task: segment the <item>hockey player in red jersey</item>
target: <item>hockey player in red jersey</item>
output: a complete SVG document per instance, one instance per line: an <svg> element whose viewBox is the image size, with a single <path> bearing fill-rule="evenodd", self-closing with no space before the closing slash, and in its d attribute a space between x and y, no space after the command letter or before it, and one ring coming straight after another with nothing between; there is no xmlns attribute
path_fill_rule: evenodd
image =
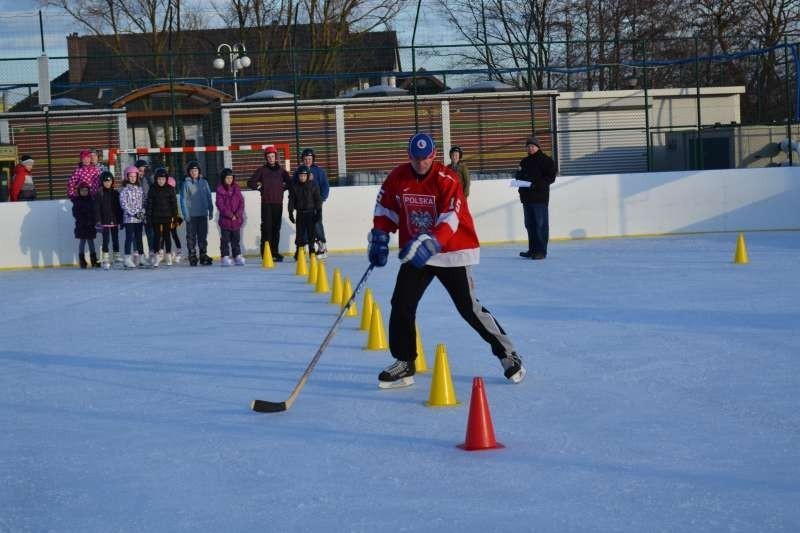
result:
<svg viewBox="0 0 800 533"><path fill-rule="evenodd" d="M415 320L417 305L433 278L437 278L446 289L460 314L491 347L493 353L501 362L505 377L516 384L522 381L526 371L508 336L489 311L481 305L473 291L474 285L470 270L472 265L478 264L480 255L479 243L458 175L435 159L437 154L434 140L426 133L418 133L410 139L408 147L409 162L397 166L383 183L377 198L372 229L369 235L368 255L371 264L381 267L388 261L389 232L399 231L400 258L401 262L391 302L389 340L391 355L398 360L379 374L379 385L382 389L408 386L414 383L416 348Z"/></svg>

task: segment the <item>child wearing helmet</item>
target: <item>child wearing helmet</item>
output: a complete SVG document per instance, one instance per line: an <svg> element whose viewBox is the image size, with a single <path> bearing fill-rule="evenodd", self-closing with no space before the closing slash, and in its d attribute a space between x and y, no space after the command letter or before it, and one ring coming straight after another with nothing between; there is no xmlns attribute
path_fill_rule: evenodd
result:
<svg viewBox="0 0 800 533"><path fill-rule="evenodd" d="M294 256L296 261L300 248L309 245L313 248L315 236L315 222L322 205L321 195L316 182L310 179L310 169L305 165L300 165L296 170L297 182L293 183L289 195L288 209L290 222L296 223L296 237L295 242L297 249Z"/></svg>
<svg viewBox="0 0 800 533"><path fill-rule="evenodd" d="M320 190L320 194L323 205L327 200L329 195L330 187L326 171L316 163L316 155L313 148L307 148L302 151L301 155L302 163L309 168L309 179L315 182ZM325 258L327 254L326 236L322 218L323 218L323 211L322 207L316 215L314 225L316 245L316 255L321 258ZM294 181L297 182L296 175ZM309 245L314 244L309 241Z"/></svg>
<svg viewBox="0 0 800 533"><path fill-rule="evenodd" d="M145 218L144 197L140 183L138 169L132 165L126 168L124 172L124 185L120 193L120 203L123 214L123 221L126 233L124 248L125 257L123 266L127 269L135 268L139 266L148 266L144 251L142 235L143 225ZM131 256L133 245L137 251Z"/></svg>
<svg viewBox="0 0 800 533"><path fill-rule="evenodd" d="M190 266L202 265L207 266L212 264L212 260L207 254L207 243L208 221L213 219L213 206L210 187L208 182L201 174L200 166L195 160L187 165L185 178L181 189L180 204L183 217L187 224L187 243ZM195 252L199 246L199 259Z"/></svg>
<svg viewBox="0 0 800 533"><path fill-rule="evenodd" d="M102 185L95 199L95 207L96 217L102 236L102 267L107 270L111 267L111 258L109 252L109 237L112 243L115 262L122 262L119 246L119 228L123 222L123 214L121 209L119 192L114 187L114 178L112 173L108 171L103 171L100 176Z"/></svg>
<svg viewBox="0 0 800 533"><path fill-rule="evenodd" d="M150 251L151 255L150 262L156 268L164 258L166 253L167 264L171 266L172 260L171 237L171 222L177 211L177 198L175 190L168 182L167 170L161 166L154 172L154 183L149 190L147 204L147 219L154 232L154 246Z"/></svg>
<svg viewBox="0 0 800 533"><path fill-rule="evenodd" d="M448 167L456 172L460 179L465 198L469 196L470 184L471 180L469 170L466 164L462 161L463 157L463 149L459 146L456 145L451 148L449 154L451 162Z"/></svg>
<svg viewBox="0 0 800 533"><path fill-rule="evenodd" d="M240 241L240 233L243 222L244 212L244 197L236 181L232 169L226 168L221 171L219 184L216 190L216 205L219 215L218 221L220 229L220 237L221 263L222 267L234 265L245 266L245 260L241 252Z"/></svg>

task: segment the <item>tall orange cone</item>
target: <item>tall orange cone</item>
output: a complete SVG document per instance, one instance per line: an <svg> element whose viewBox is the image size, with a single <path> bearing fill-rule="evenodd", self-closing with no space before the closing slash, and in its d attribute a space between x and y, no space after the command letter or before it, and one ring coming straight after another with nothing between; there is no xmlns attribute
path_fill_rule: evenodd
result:
<svg viewBox="0 0 800 533"><path fill-rule="evenodd" d="M308 273L308 283L313 285L317 284L316 283L318 272L318 267L317 265L318 261L315 253L310 253Z"/></svg>
<svg viewBox="0 0 800 533"><path fill-rule="evenodd" d="M734 264L745 264L749 263L749 260L744 237L744 233L739 233L737 243L734 260Z"/></svg>
<svg viewBox="0 0 800 533"><path fill-rule="evenodd" d="M343 288L342 281L341 272L339 268L335 268L333 275L333 280L331 292L331 298L330 303L338 305L341 305L342 301L342 296Z"/></svg>
<svg viewBox="0 0 800 533"><path fill-rule="evenodd" d="M342 299L342 307L344 307L347 303L351 297L353 292L352 285L348 276L344 283ZM345 314L345 316L350 317L358 316L357 307L356 301L354 299L351 305L350 305Z"/></svg>
<svg viewBox="0 0 800 533"><path fill-rule="evenodd" d="M325 264L323 261L317 261L317 277L315 289L315 293L326 293L330 292Z"/></svg>
<svg viewBox="0 0 800 533"><path fill-rule="evenodd" d="M474 377L465 442L457 447L470 451L504 448L504 445L496 441L488 403L486 398L483 380L481 377Z"/></svg>
<svg viewBox="0 0 800 533"><path fill-rule="evenodd" d="M362 317L359 329L365 331L369 331L373 305L374 301L371 289L366 287L364 295L362 306Z"/></svg>
<svg viewBox="0 0 800 533"><path fill-rule="evenodd" d="M425 357L424 348L419 330L419 326L415 325L416 333L416 350L417 356L415 362L416 373L424 373L429 371Z"/></svg>
<svg viewBox="0 0 800 533"><path fill-rule="evenodd" d="M372 316L370 322L370 327L367 345L366 344L365 350L386 350L388 347L380 308L377 302L373 302L372 311Z"/></svg>
<svg viewBox="0 0 800 533"><path fill-rule="evenodd" d="M447 358L445 344L437 344L436 356L429 399L425 404L430 407L442 407L455 406L460 404L457 400Z"/></svg>
<svg viewBox="0 0 800 533"><path fill-rule="evenodd" d="M262 267L267 269L274 268L274 263L270 246L270 242L265 242L264 245L262 263Z"/></svg>
<svg viewBox="0 0 800 533"><path fill-rule="evenodd" d="M296 275L299 276L308 276L308 268L306 258L305 245L298 248L297 258Z"/></svg>

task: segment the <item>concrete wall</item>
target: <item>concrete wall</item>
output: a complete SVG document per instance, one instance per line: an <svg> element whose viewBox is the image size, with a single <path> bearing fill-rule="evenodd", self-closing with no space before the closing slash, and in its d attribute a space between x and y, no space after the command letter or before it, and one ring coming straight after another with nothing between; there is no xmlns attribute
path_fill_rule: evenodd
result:
<svg viewBox="0 0 800 533"><path fill-rule="evenodd" d="M550 213L552 239L715 231L800 229L800 168L769 168L709 171L595 175L560 177L552 187ZM65 200L0 204L0 268L45 266L76 263L77 242L74 238L70 202ZM507 180L473 182L469 203L482 242L504 242L526 240L522 214L516 191ZM325 206L324 217L330 250L364 249L378 186L333 188ZM246 196L246 218L242 240L248 254L258 254L260 208L258 192L247 191ZM281 251L293 249L293 226L284 218L281 241ZM209 254L217 256L219 248L218 226L210 223Z"/></svg>

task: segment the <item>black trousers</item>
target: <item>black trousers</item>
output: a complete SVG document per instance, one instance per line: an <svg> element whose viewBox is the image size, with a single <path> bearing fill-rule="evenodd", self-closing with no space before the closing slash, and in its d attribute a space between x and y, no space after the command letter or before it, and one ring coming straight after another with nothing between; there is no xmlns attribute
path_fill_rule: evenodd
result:
<svg viewBox="0 0 800 533"><path fill-rule="evenodd" d="M298 248L302 246L309 245L313 247L315 240L315 231L314 214L313 210L298 211L296 213L296 236L295 243Z"/></svg>
<svg viewBox="0 0 800 533"><path fill-rule="evenodd" d="M322 219L322 209L320 209L319 218L315 225L316 240L326 244L326 239L324 227Z"/></svg>
<svg viewBox="0 0 800 533"><path fill-rule="evenodd" d="M119 247L119 229L118 225L113 227L103 227L102 232L102 252L107 253L109 252L109 236L112 243L113 252L118 253L120 248Z"/></svg>
<svg viewBox="0 0 800 533"><path fill-rule="evenodd" d="M261 256L263 257L264 242L269 242L272 255L275 257L279 252L279 246L282 211L282 204L261 203Z"/></svg>
<svg viewBox="0 0 800 533"><path fill-rule="evenodd" d="M488 310L482 306L474 293L474 285L469 267L448 267L426 266L420 269L406 262L400 268L391 302L391 311L389 327L389 343L392 356L399 360L410 361L416 359L416 330L415 323L417 306L425 291L433 279L437 278L447 291L461 316L490 346L493 354L501 359L515 351L513 344L503 329Z"/></svg>
<svg viewBox="0 0 800 533"><path fill-rule="evenodd" d="M189 256L195 256L195 246L199 247L199 251L200 255L205 255L207 251L208 216L193 216L188 220L186 221L187 227L187 245Z"/></svg>
<svg viewBox="0 0 800 533"><path fill-rule="evenodd" d="M151 248L151 253L156 253L164 249L166 253L171 253L171 235L170 222L155 222L152 224L154 235L154 248Z"/></svg>
<svg viewBox="0 0 800 533"><path fill-rule="evenodd" d="M229 256L234 258L241 254L240 241L240 230L232 230L220 228L220 234L221 242L220 247L221 253L221 257Z"/></svg>

